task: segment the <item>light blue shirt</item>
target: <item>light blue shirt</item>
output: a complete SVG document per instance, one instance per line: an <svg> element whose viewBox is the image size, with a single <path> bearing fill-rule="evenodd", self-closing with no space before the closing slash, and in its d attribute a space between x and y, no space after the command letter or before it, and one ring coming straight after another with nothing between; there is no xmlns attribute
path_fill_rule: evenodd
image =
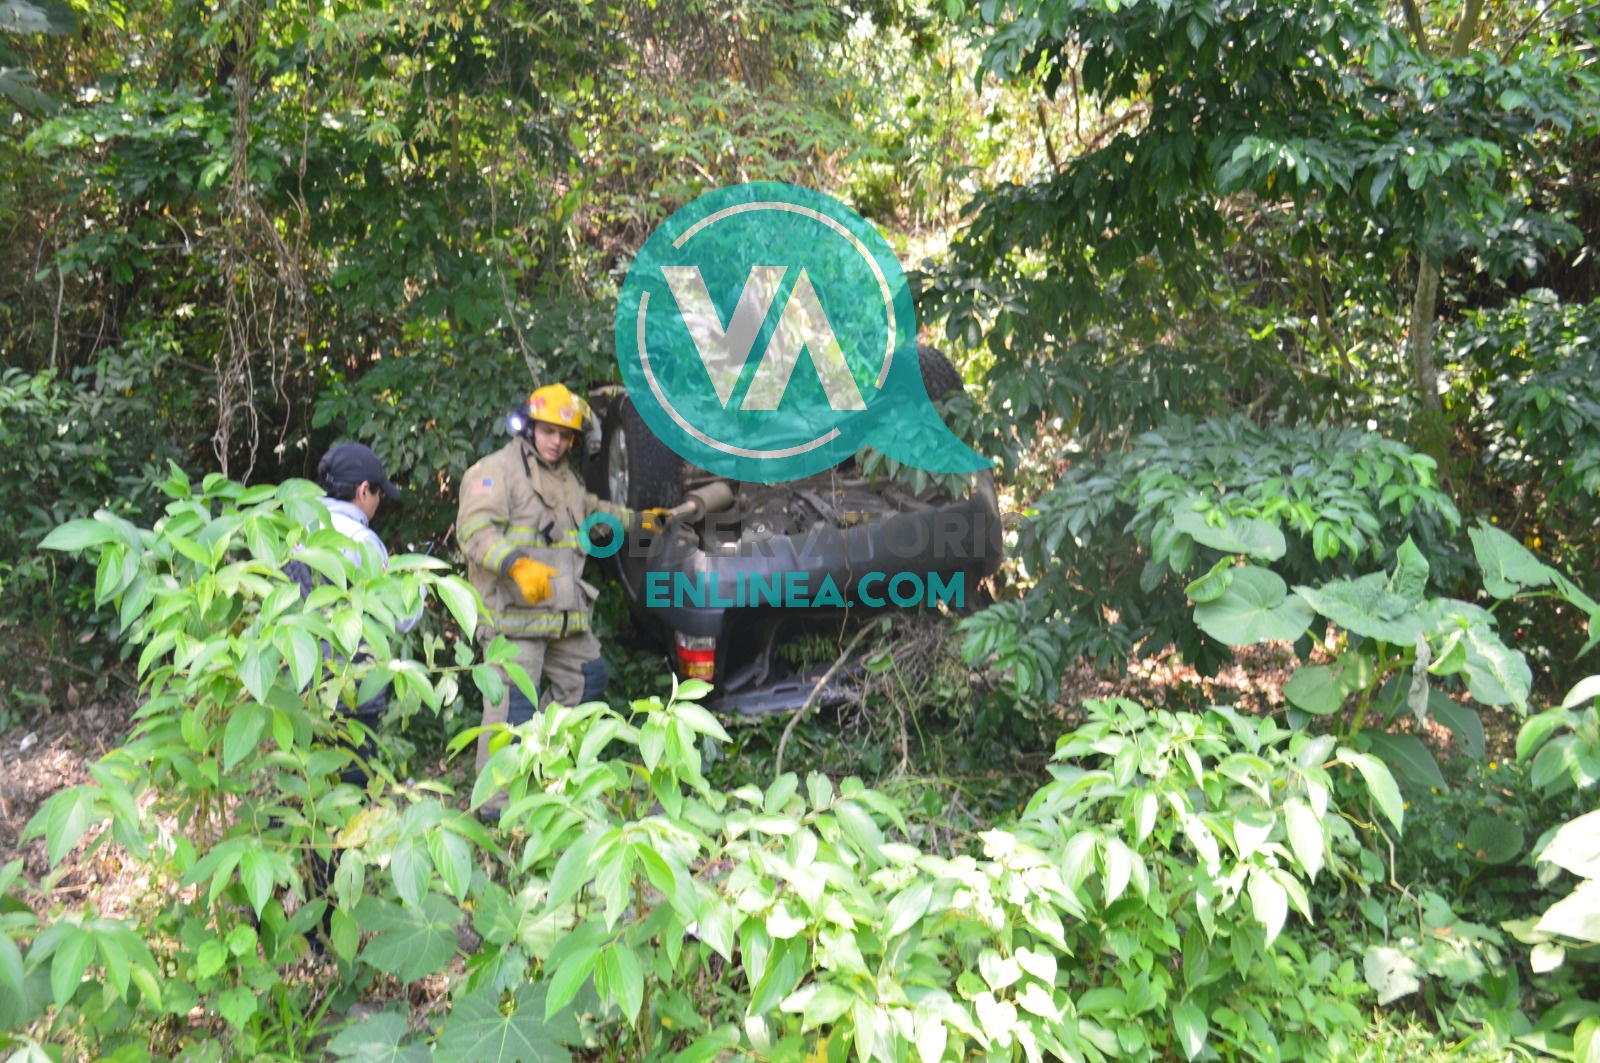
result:
<svg viewBox="0 0 1600 1063"><path fill-rule="evenodd" d="M365 568L368 549L375 556L380 566L379 573L386 571L389 555L384 543L370 527L367 516L360 508L350 502L325 497L320 500L330 513L334 530L355 542L362 549L341 551L359 568ZM415 613L396 622L396 632L406 633L421 619L423 608L420 603ZM426 596L425 589L422 596L425 602Z"/></svg>

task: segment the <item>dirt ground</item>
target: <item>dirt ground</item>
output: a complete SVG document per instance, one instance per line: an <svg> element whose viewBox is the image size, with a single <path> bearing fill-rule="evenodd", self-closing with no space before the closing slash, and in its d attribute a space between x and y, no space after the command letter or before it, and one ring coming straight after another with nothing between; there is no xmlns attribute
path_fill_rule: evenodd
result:
<svg viewBox="0 0 1600 1063"><path fill-rule="evenodd" d="M1177 661L1170 651L1152 658L1133 660L1124 674L1105 673L1081 663L1064 675L1059 705L1069 709L1088 699L1126 697L1150 707L1178 707L1198 701L1209 704L1228 704L1257 715L1282 711L1285 705L1282 689L1301 663L1289 645L1268 643L1236 649L1234 661L1211 678L1203 677L1191 666ZM1497 761L1514 757L1515 741L1520 722L1509 710L1476 706L1486 732L1486 756ZM1399 733L1419 733L1442 761L1455 753L1453 733L1432 719L1420 727L1404 711L1392 729ZM1313 663L1328 663L1320 654L1313 654Z"/></svg>
<svg viewBox="0 0 1600 1063"><path fill-rule="evenodd" d="M130 695L99 701L79 701L78 708L63 707L31 719L0 735L0 867L19 857L24 860L24 875L47 891L38 901L43 908L54 902L71 904L77 897L92 896L103 911L112 911L139 889L131 871L108 846L98 849L87 862L81 855L92 839L86 839L51 879L43 838L19 841L30 818L53 793L91 780L89 766L116 747L126 735L136 703Z"/></svg>

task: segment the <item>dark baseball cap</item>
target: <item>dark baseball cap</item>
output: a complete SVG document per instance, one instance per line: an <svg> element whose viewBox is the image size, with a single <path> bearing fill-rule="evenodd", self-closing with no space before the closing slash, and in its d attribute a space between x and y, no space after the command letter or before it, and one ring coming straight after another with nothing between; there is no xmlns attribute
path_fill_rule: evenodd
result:
<svg viewBox="0 0 1600 1063"><path fill-rule="evenodd" d="M388 480L382 462L370 448L360 443L340 443L330 448L320 461L318 468L319 479L324 484L335 484L352 487L367 481L379 488L392 500L400 500L400 490Z"/></svg>

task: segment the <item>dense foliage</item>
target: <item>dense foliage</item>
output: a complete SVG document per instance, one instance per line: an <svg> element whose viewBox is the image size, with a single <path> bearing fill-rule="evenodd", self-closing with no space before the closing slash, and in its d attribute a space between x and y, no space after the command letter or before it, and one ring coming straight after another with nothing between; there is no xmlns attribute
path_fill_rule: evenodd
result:
<svg viewBox="0 0 1600 1063"><path fill-rule="evenodd" d="M320 7L244 0L0 1L0 741L46 718L53 671L131 703L131 734L34 813L17 861L0 868L0 1049L22 1059L283 1058L847 1062L1350 1058L1394 1053L1600 1060L1599 690L1590 653L1600 635L1600 268L1600 14L1580 1L1146 0L350 0ZM927 338L942 332L969 386L940 404L951 426L995 460L1003 507L1023 516L1006 565L961 620L884 621L862 636L860 696L837 720L806 720L780 773L794 721L733 726L625 637L629 610L612 585L599 618L623 700L551 710L493 736L494 758L475 778L448 757L473 743L477 696L498 693L504 643L476 644L474 592L455 575L450 527L461 470L499 442L502 414L537 381L611 382L615 284L653 225L706 189L764 178L835 193L880 226L914 273ZM405 492L380 529L396 556L381 576L351 566L304 476L336 438L371 442ZM1157 660L1185 678L1152 698L1066 694ZM55 892L56 875L93 857L129 870L130 896ZM1233 665L1272 692L1256 709L1213 704L1203 680ZM780 649L797 666L831 664L847 640L812 634ZM344 711L386 683L391 712L372 730ZM319 573L308 600L282 574L292 555ZM497 828L472 813L498 792L509 801ZM392 622L426 598L423 624L402 637ZM919 477L867 454L870 473Z"/></svg>
<svg viewBox="0 0 1600 1063"><path fill-rule="evenodd" d="M287 971L323 927L347 992L382 974L415 983L455 958L466 904L478 939L433 1048L441 1058L542 1059L597 1040L611 1051L708 1059L727 1047L793 1061L823 1050L841 1059L963 1058L968 1042L989 1053L1107 1058L1178 1051L1193 1059L1208 1042L1311 1057L1357 1014L1300 1004L1299 945L1276 946L1292 910L1312 918L1307 883L1326 867L1348 866L1334 846L1340 804L1368 791L1397 829L1404 820L1392 777L1376 757L1226 711L1153 714L1130 702L1103 702L1057 752L1056 780L1039 789L1013 827L984 832L980 852L948 858L922 848L895 804L855 780L783 774L768 787L715 791L702 773L702 742L729 741L721 723L695 703L706 684L679 686L672 701L635 701L631 718L599 704L551 710L496 737L471 803L505 789L510 799L494 835L428 790L398 781L371 755L365 793L341 778L363 737L339 707L390 681L401 716L456 699L465 668L483 685L499 682L462 640L451 653L429 636L418 661L401 658L387 630L430 587L471 634L476 605L471 588L424 557L396 557L387 573L365 578L342 553L350 544L321 524L311 484L246 489L215 476L199 491L174 475L164 521L146 530L108 514L58 528L48 545L98 555L97 599L116 609L149 694L131 742L94 768L94 783L57 793L33 820L57 863L94 827L179 890L154 917L157 941L90 908L43 925L13 918L0 936L10 1026L54 1004L54 1029L89 1038L97 1054L199 1035L170 1021L199 1007L224 1024L235 1053L294 1054L322 1035L316 1016L328 998ZM409 1050L405 1022L378 1018L346 1030L327 1047L340 1057ZM282 568L292 555L327 580L307 600ZM1318 953L1319 980L1352 984L1353 962ZM496 641L484 660L507 659Z"/></svg>

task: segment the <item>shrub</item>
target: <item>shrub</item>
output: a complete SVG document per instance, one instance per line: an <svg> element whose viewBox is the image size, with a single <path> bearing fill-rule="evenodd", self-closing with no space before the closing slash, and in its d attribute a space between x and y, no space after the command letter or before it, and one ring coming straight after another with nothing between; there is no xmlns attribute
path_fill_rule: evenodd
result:
<svg viewBox="0 0 1600 1063"><path fill-rule="evenodd" d="M1424 545L1436 560L1435 583L1446 588L1465 571L1465 560L1449 540L1461 518L1434 480L1434 460L1375 434L1354 429L1260 427L1241 417L1173 420L1166 428L1138 436L1127 451L1077 463L1035 503L1018 549L1020 572L1029 585L1026 597L990 608L965 622L967 658L1010 669L1016 693L1031 700L1045 697L1062 668L1074 658L1088 657L1104 668L1136 652L1151 656L1170 645L1207 673L1228 658L1226 646L1195 622L1183 590L1197 572L1214 571L1237 554L1273 563L1288 578L1305 584L1357 570L1362 563L1386 563L1408 535Z"/></svg>
<svg viewBox="0 0 1600 1063"><path fill-rule="evenodd" d="M693 681L621 714L602 704L551 708L518 727L496 727L471 803L506 792L500 832L491 834L425 784L400 783L375 763L365 791L337 779L365 735L339 708L392 681L398 713L450 702L466 669L493 694L498 678L461 642L452 651L428 638L420 662L398 657L391 629L426 585L470 634L477 605L469 588L425 558L397 556L382 576L355 571L343 554L349 542L323 530L314 486L301 482L247 489L213 476L198 491L174 474L165 519L146 530L107 514L63 526L47 545L98 554L97 599L117 608L149 696L131 742L93 767L94 783L56 794L29 825L57 863L99 823L92 847L115 842L150 867L161 914L141 924L84 911L0 920L0 971L16 1025L54 1003L53 1019L31 1029L99 1046L222 1036L233 1053L301 1053L324 1029L323 1009L383 975L407 984L450 968L451 1009L440 1030L417 1033L392 1011L344 1029L327 1045L341 1059L434 1052L440 1060L561 1058L579 1044L619 1057L707 1061L727 1049L772 1060L957 1061L973 1050L1006 1059L1199 1057L1208 1052L1314 1059L1338 1053L1360 989L1353 962L1282 934L1293 912L1311 917L1306 883L1324 870L1356 875L1348 817L1370 799L1397 830L1404 819L1392 777L1375 756L1228 712L1152 713L1127 701L1091 703L1087 725L1059 745L1053 775L1010 828L982 832L973 852L949 857L917 848L895 802L853 780L784 774L767 786L718 791L704 779L702 746L729 740ZM311 941L325 939L340 967L333 995L288 975ZM327 579L305 601L280 570L293 555ZM202 1029L175 1027L198 1006ZM484 660L507 659L498 641Z"/></svg>

